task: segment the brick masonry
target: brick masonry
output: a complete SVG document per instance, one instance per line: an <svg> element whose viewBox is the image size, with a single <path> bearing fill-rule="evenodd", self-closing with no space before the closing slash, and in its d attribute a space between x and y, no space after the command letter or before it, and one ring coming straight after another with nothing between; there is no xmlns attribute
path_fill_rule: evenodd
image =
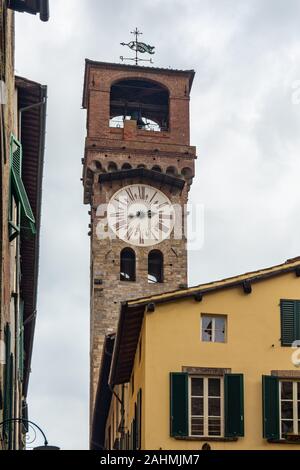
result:
<svg viewBox="0 0 300 470"><path fill-rule="evenodd" d="M87 62L84 95L84 105L87 109L87 133L83 171L84 202L91 205L91 224L90 228L91 244L91 294L90 351L90 409L92 414L95 394L99 376L99 370L105 333L116 329L119 317L120 303L125 300L177 289L182 285L187 285L187 255L186 238L176 239L172 236L155 247L164 254L164 282L160 284L148 284L148 254L153 247L134 247L137 262L136 273L136 282L120 282L120 252L128 245L120 239L111 239L99 240L96 233L98 221L97 208L100 204L108 203L114 193L127 184L142 183L156 187L165 193L173 204L184 206L188 199L188 193L194 174L195 147L190 147L189 136L189 110L190 72L174 71L160 69ZM155 132L138 129L135 121L126 121L123 129L109 127L110 111L110 88L117 80L137 78L158 82L169 90L170 130L165 132ZM158 170L185 180L184 190L175 189L148 179L130 180L117 180L111 183L99 183L99 175L119 170L139 167Z"/></svg>

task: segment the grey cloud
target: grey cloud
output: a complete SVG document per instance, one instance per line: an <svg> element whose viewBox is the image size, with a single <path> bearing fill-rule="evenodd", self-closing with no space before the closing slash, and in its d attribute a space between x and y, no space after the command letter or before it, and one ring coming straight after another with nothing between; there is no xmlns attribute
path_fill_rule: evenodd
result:
<svg viewBox="0 0 300 470"><path fill-rule="evenodd" d="M235 0L143 0L137 1L51 0L51 21L45 25L29 15L17 15L17 73L48 84L49 91L46 162L45 166L38 317L29 398L31 416L46 429L52 441L66 449L86 448L88 444L88 405L89 267L88 208L82 205L81 164L84 148L85 126L85 112L81 110L84 58L114 62L126 51L118 44L129 39L131 30L136 26L143 30L145 41L156 46L155 66L195 69L197 73L193 88L191 105L192 143L198 150L197 171L190 197L193 203L201 202L205 208L204 232L206 239L201 250L190 254L189 281L194 284L278 263L300 253L299 188L297 177L299 173L299 131L300 105L291 105L290 89L294 80L300 79L299 4L298 0L253 0L246 2Z"/></svg>

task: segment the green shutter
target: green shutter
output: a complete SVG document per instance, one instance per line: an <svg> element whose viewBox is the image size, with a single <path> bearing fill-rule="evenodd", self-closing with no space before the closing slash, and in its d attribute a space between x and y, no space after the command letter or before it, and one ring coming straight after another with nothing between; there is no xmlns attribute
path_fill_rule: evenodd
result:
<svg viewBox="0 0 300 470"><path fill-rule="evenodd" d="M281 346L291 346L293 342L300 339L300 300L281 300L280 304L281 314Z"/></svg>
<svg viewBox="0 0 300 470"><path fill-rule="evenodd" d="M24 302L22 301L20 302L19 311L19 376L21 381L23 381L24 373L24 325L23 318L24 306Z"/></svg>
<svg viewBox="0 0 300 470"><path fill-rule="evenodd" d="M137 407L136 426L136 446L137 450L140 450L141 448L141 444L142 424L142 390L140 389L137 396Z"/></svg>
<svg viewBox="0 0 300 470"><path fill-rule="evenodd" d="M263 437L267 439L279 439L280 435L279 424L279 379L274 376L263 376L262 380L263 390Z"/></svg>
<svg viewBox="0 0 300 470"><path fill-rule="evenodd" d="M224 377L224 392L225 414L225 437L235 437L244 436L244 382L242 374L226 374Z"/></svg>
<svg viewBox="0 0 300 470"><path fill-rule="evenodd" d="M4 399L4 411L3 420L6 421L12 419L13 393L13 356L11 353L11 333L9 323L5 327L5 347L6 357L5 370ZM12 422L6 423L3 427L4 434L8 442L8 446L11 450L12 440Z"/></svg>
<svg viewBox="0 0 300 470"><path fill-rule="evenodd" d="M12 135L10 144L11 166L11 182L12 188L21 206L22 217L21 218L21 223L23 228L28 229L34 234L36 233L35 228L35 220L27 194L27 193L22 180L22 146Z"/></svg>
<svg viewBox="0 0 300 470"><path fill-rule="evenodd" d="M133 432L134 428L134 422L133 420L131 424L130 437L130 450L134 450L134 445L133 440L134 442L134 436Z"/></svg>
<svg viewBox="0 0 300 470"><path fill-rule="evenodd" d="M4 421L10 418L11 398L10 389L10 373L11 343L11 337L10 326L7 324L5 327L5 370L4 374L5 378L4 391ZM7 429L7 425L3 428Z"/></svg>
<svg viewBox="0 0 300 470"><path fill-rule="evenodd" d="M10 359L10 364L9 385L10 403L10 409L9 411L10 415L10 419L14 418L13 417L13 400L14 396L13 392L14 392L13 386L14 380L14 357L12 353L11 352ZM8 433L9 441L9 449L12 450L13 448L13 423L11 422L8 424L9 428L9 435Z"/></svg>
<svg viewBox="0 0 300 470"><path fill-rule="evenodd" d="M136 450L137 448L137 422L136 418L137 414L137 404L135 404L134 411L133 428L133 450Z"/></svg>
<svg viewBox="0 0 300 470"><path fill-rule="evenodd" d="M188 374L184 373L171 373L170 376L170 435L173 437L179 437L188 436Z"/></svg>
<svg viewBox="0 0 300 470"><path fill-rule="evenodd" d="M23 399L22 404L22 418L24 421L22 424L22 433L25 434L29 432L28 414L28 405L25 399L24 401Z"/></svg>

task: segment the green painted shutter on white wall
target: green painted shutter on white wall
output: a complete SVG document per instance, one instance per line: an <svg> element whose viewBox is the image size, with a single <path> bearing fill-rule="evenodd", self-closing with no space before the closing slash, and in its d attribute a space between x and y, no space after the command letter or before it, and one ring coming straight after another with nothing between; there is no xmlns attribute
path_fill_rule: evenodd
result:
<svg viewBox="0 0 300 470"><path fill-rule="evenodd" d="M22 146L20 142L13 136L11 136L10 148L11 178L11 182L12 188L21 206L21 213L22 211L21 222L22 228L29 229L33 235L36 233L35 226L35 220L25 187L22 180Z"/></svg>

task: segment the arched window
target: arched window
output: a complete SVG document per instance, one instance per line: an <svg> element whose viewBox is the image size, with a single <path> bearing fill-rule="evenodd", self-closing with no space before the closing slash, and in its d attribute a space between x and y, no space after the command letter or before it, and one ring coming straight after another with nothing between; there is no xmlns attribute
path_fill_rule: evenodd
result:
<svg viewBox="0 0 300 470"><path fill-rule="evenodd" d="M144 80L137 78L125 79L114 82L111 88L110 99L110 127L124 127L124 120L136 120L138 128L151 131L168 131L169 127L169 92L167 88L159 83L152 81Z"/></svg>
<svg viewBox="0 0 300 470"><path fill-rule="evenodd" d="M193 176L193 172L191 168L185 167L187 168L183 168L181 172L182 176L186 179L191 179Z"/></svg>
<svg viewBox="0 0 300 470"><path fill-rule="evenodd" d="M157 165L156 165L152 167L152 171L160 172L161 174L162 170L161 167Z"/></svg>
<svg viewBox="0 0 300 470"><path fill-rule="evenodd" d="M172 167L168 167L166 171L166 174L170 176L177 176L177 171L175 167L171 166Z"/></svg>
<svg viewBox="0 0 300 470"><path fill-rule="evenodd" d="M154 250L149 253L148 260L148 282L152 284L159 283L163 283L163 254L158 250Z"/></svg>
<svg viewBox="0 0 300 470"><path fill-rule="evenodd" d="M124 163L122 167L122 170L128 170L132 169L132 166L128 163Z"/></svg>
<svg viewBox="0 0 300 470"><path fill-rule="evenodd" d="M108 172L114 172L118 171L118 168L115 162L109 162L108 166L107 170L108 168Z"/></svg>
<svg viewBox="0 0 300 470"><path fill-rule="evenodd" d="M128 248L126 248L122 250L120 257L120 280L123 281L134 282L136 279L136 258L135 253L132 249Z"/></svg>

